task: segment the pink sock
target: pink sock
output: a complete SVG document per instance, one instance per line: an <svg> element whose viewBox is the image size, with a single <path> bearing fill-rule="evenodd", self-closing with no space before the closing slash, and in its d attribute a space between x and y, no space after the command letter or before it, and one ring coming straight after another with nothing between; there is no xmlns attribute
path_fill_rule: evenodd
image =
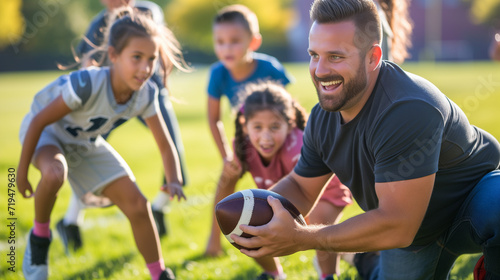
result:
<svg viewBox="0 0 500 280"><path fill-rule="evenodd" d="M147 268L149 269L151 276L153 280L158 280L161 274L165 269L165 267L163 259L161 259L157 261L152 263L147 264Z"/></svg>
<svg viewBox="0 0 500 280"><path fill-rule="evenodd" d="M283 269L281 265L279 265L275 271L266 271L266 273L274 277L277 277L283 273Z"/></svg>
<svg viewBox="0 0 500 280"><path fill-rule="evenodd" d="M331 275L332 274L323 273L321 277L321 279L325 279L327 277Z"/></svg>
<svg viewBox="0 0 500 280"><path fill-rule="evenodd" d="M267 274L272 276L274 277L278 277L280 274L279 270L275 270L277 271L266 271Z"/></svg>
<svg viewBox="0 0 500 280"><path fill-rule="evenodd" d="M34 223L34 225L33 234L39 237L46 238L50 238L50 220L46 223L40 223L35 220Z"/></svg>

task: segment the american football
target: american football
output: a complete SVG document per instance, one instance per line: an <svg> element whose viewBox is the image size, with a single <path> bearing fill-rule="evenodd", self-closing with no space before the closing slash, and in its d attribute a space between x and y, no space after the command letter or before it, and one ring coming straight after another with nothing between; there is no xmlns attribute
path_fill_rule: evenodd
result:
<svg viewBox="0 0 500 280"><path fill-rule="evenodd" d="M303 217L294 205L282 196L272 191L261 189L247 189L231 194L219 202L215 208L215 214L220 228L228 241L234 246L239 249L244 248L233 242L229 235L235 234L244 237L251 237L251 235L242 232L238 225L245 224L255 226L263 225L269 222L273 216L273 212L271 207L267 201L267 197L271 196L280 200L285 209L287 209L294 219L302 225L307 225Z"/></svg>

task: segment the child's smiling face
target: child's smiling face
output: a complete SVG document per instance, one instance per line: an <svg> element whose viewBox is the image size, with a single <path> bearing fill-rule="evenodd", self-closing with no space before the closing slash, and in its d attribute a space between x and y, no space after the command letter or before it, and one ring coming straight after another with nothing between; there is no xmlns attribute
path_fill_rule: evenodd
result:
<svg viewBox="0 0 500 280"><path fill-rule="evenodd" d="M120 87L112 90L124 91L128 90L135 91L141 88L144 84L152 75L159 53L159 45L153 37L131 37L129 41L124 49L119 54L113 53L110 57L113 63L114 75L117 76L112 78L120 84L114 84L112 85Z"/></svg>
<svg viewBox="0 0 500 280"><path fill-rule="evenodd" d="M243 126L244 131L249 137L251 143L256 149L264 161L264 163L269 163L281 148L291 130L291 125L281 116L270 110L263 110L255 113L246 122Z"/></svg>

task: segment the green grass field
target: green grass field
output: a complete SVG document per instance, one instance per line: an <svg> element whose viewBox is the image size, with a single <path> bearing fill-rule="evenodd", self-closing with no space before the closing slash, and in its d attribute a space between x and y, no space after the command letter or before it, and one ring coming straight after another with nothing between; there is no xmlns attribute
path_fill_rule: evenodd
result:
<svg viewBox="0 0 500 280"><path fill-rule="evenodd" d="M171 92L177 100L174 105L179 121L186 152L190 183L185 189L188 200L183 202L172 202L168 216L170 235L161 242L166 265L172 268L179 279L251 279L260 273L258 265L225 242L226 255L215 259L201 259L209 232L213 195L221 167L221 161L211 138L206 120L206 104L207 67L200 66L191 74L174 73L170 79ZM62 72L27 72L23 73L0 73L0 181L0 241L0 279L22 279L21 267L27 234L33 223L33 199L23 199L18 193L15 197L14 216L8 214L8 175L11 168L16 169L21 147L18 140L18 129L23 116L28 110L35 93L58 76ZM83 230L84 248L76 254L66 256L61 242L55 230L49 256L50 279L149 279L149 274L142 258L136 249L128 222L115 206L104 209L87 209ZM403 67L434 82L442 91L463 108L471 123L487 130L500 140L500 129L498 125L498 107L500 103L500 64L485 63L454 63L444 64L408 63ZM130 165L136 176L138 184L149 199L154 197L161 183L162 167L160 158L151 133L136 120L132 120L113 133L109 140ZM316 95L309 77L307 64L285 64L286 68L296 77L295 83L288 88L292 95L309 111L316 102ZM318 279L312 264L313 251L308 251L281 258L288 279ZM478 256L461 256L452 271L452 279L472 279L471 273ZM60 192L52 217L52 229L65 212L71 192L66 182ZM342 279L357 279L356 271L342 260ZM15 260L15 272L8 271L10 246L14 246ZM229 109L224 112L227 135L233 131ZM254 187L251 179L247 174L238 185L240 189ZM360 212L359 207L351 206L345 210L344 219ZM30 168L30 180L34 186L39 178L38 170ZM11 233L7 226L11 221L9 217L15 217L15 231ZM16 244L9 244L7 240L14 240Z"/></svg>

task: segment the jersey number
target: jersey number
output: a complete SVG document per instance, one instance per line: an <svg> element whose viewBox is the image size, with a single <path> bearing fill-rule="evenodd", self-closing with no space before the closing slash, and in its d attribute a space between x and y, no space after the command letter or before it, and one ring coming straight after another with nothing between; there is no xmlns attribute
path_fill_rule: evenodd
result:
<svg viewBox="0 0 500 280"><path fill-rule="evenodd" d="M85 130L81 127L67 127L66 129L72 136L77 137L79 132L79 131L92 132L97 130L105 124L108 120L107 118L98 117L93 119L89 120L93 124L86 130ZM124 123L127 119L118 119L113 125L112 129L111 130L115 128Z"/></svg>

